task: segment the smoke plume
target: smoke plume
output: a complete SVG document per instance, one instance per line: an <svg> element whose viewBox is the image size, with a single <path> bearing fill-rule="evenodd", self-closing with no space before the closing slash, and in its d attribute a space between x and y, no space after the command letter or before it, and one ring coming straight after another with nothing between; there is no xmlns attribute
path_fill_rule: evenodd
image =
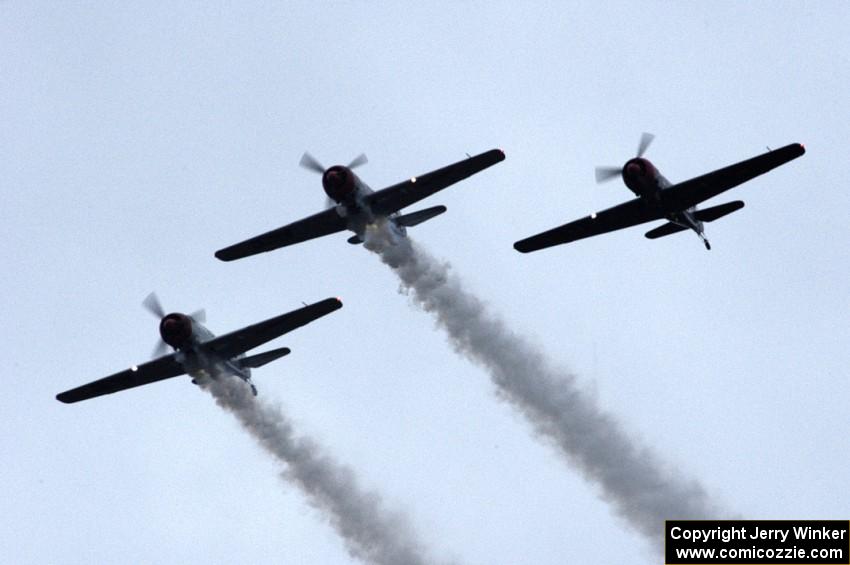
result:
<svg viewBox="0 0 850 565"><path fill-rule="evenodd" d="M279 409L255 398L247 385L237 378L226 378L211 381L203 386L214 396L218 405L234 414L240 423L258 442L267 451L288 466L281 476L299 487L308 497L309 501L332 526L343 539L348 552L352 557L371 563L383 565L418 565L432 562L401 516L385 511L380 496L373 492L361 490L352 471L321 452L318 446L309 439L295 437L292 425Z"/></svg>
<svg viewBox="0 0 850 565"><path fill-rule="evenodd" d="M397 236L390 225L382 223L371 226L367 231L365 245L394 270L401 282L400 291L410 295L417 306L433 315L456 351L487 370L497 390L497 394L525 416L541 439L552 445L590 482L596 485L600 494L628 524L659 548L665 519L695 519L717 517L721 512L710 501L701 485L693 480L686 480L661 463L651 451L632 440L617 421L579 388L573 375L552 365L536 347L512 331L480 300L463 286L446 263L436 260L410 239Z"/></svg>

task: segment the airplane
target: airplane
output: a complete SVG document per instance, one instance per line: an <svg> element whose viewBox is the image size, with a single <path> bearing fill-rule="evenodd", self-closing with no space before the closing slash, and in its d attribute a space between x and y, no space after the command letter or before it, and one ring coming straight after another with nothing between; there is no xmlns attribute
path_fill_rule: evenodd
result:
<svg viewBox="0 0 850 565"><path fill-rule="evenodd" d="M703 209L696 208L698 204L803 155L805 151L803 144L795 143L680 183L672 184L643 155L654 138L652 134L644 133L639 143L636 157L629 160L621 167L596 167L596 181L600 183L620 176L626 185L637 197L629 201L519 241L514 244L515 250L526 253L660 219L667 219L668 222L647 232L645 236L651 240L691 229L700 237L708 251L712 248L704 232L704 222L711 222L744 207L744 201L734 201Z"/></svg>
<svg viewBox="0 0 850 565"><path fill-rule="evenodd" d="M375 222L378 218L387 217L397 233L404 235L407 227L412 227L445 212L446 206L437 206L402 215L398 214L400 210L505 159L504 151L493 149L420 176L413 177L378 191L372 191L352 170L368 161L363 153L346 166L338 165L326 169L306 151L298 164L322 175L322 184L327 197L328 209L287 225L217 251L214 256L223 261L231 261L349 229L356 234L347 240L352 244L363 243L366 226Z"/></svg>
<svg viewBox="0 0 850 565"><path fill-rule="evenodd" d="M203 324L205 315L203 310L189 315L178 313L166 314L154 292L143 301L143 306L160 319L159 330L161 338L154 351L154 360L134 366L104 378L58 394L55 398L64 403L73 403L186 374L190 375L194 384L202 384L211 379L235 376L244 380L256 395L257 391L251 380L251 369L260 367L290 353L290 349L284 347L245 357L245 352L341 308L343 303L337 298L329 298L279 316L243 328L216 338ZM174 353L163 355L169 346L175 349Z"/></svg>

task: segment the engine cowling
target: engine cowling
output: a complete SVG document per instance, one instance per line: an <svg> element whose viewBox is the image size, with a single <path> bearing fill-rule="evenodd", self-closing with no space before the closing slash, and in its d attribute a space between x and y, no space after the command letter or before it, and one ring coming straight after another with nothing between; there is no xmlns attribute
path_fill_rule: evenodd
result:
<svg viewBox="0 0 850 565"><path fill-rule="evenodd" d="M188 316L178 313L171 313L162 318L159 328L160 334L163 341L174 348L179 349L190 343L193 333L193 325L191 320Z"/></svg>
<svg viewBox="0 0 850 565"><path fill-rule="evenodd" d="M622 173L623 181L632 192L639 195L645 195L654 192L658 189L658 172L651 162L646 159L638 157L630 160L623 166Z"/></svg>
<svg viewBox="0 0 850 565"><path fill-rule="evenodd" d="M356 192L356 182L354 173L348 168L343 166L337 165L326 170L323 175L322 182L324 190L328 197L339 203L346 201Z"/></svg>

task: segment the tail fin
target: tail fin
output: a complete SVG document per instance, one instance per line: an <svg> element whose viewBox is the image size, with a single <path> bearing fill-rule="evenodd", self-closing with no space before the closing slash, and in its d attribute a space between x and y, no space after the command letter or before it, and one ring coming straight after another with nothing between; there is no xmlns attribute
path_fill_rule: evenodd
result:
<svg viewBox="0 0 850 565"><path fill-rule="evenodd" d="M644 235L650 239L655 239L676 233L687 230L689 228L670 222L666 223L657 228L651 230Z"/></svg>
<svg viewBox="0 0 850 565"><path fill-rule="evenodd" d="M257 368L286 355L290 353L290 349L285 347L272 350L266 352L246 357L239 360L243 367Z"/></svg>
<svg viewBox="0 0 850 565"><path fill-rule="evenodd" d="M445 212L448 209L444 206L440 205L415 212L395 217L393 220L397 225L405 227L411 227L417 225Z"/></svg>
<svg viewBox="0 0 850 565"><path fill-rule="evenodd" d="M705 222L710 222L740 209L744 207L744 201L733 201L708 208L697 210L694 214L695 219Z"/></svg>

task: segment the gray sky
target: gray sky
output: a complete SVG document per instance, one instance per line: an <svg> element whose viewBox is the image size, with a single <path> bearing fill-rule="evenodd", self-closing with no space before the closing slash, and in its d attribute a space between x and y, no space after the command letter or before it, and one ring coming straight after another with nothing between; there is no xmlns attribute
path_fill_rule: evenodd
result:
<svg viewBox="0 0 850 565"><path fill-rule="evenodd" d="M466 563L658 562L647 546L550 447L534 439L529 424L497 398L485 372L455 355L432 320L397 293L398 279L373 255L334 236L227 265L212 258L216 249L320 210L324 200L318 177L296 166L306 148L328 166L368 153L360 178L376 189L496 146L506 150L506 161L424 202L449 206L449 213L410 231L430 253L450 261L459 277L513 327L579 376L580 383L635 436L686 475L701 480L717 502L752 518L846 518L850 502L846 487L850 288L847 167L850 7L845 3L590 4L490 2L422 6L238 4L42 4L0 3L0 249L5 271L0 307L6 324L7 390L0 398L2 475L0 542L10 563L156 562L350 563L341 541L295 487L279 479L280 468L208 396L180 378L73 406L58 404L54 394L145 360L157 339L156 321L138 305L155 288L169 311L207 307L209 328L221 333L328 296L342 296L345 308L280 340L293 354L254 373L260 395L279 402L301 433L312 437L402 513L434 554ZM513 241L622 201L630 195L618 181L596 187L593 166L620 164L633 155L642 130L658 135L647 155L671 181L682 180L791 142L805 142L807 155L712 202L745 199L747 208L707 227L711 252L691 233L649 242L640 227L529 255L514 252Z"/></svg>

